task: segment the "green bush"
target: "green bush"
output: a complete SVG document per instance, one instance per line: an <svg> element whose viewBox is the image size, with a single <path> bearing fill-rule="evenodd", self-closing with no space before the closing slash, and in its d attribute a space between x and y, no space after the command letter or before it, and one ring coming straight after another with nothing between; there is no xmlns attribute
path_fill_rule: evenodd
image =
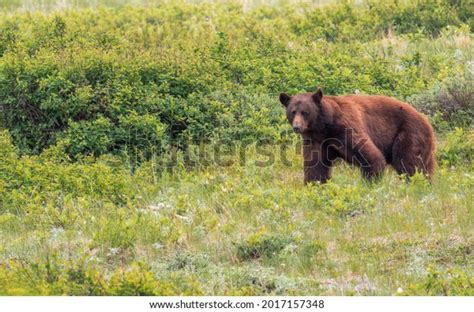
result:
<svg viewBox="0 0 474 312"><path fill-rule="evenodd" d="M134 192L135 187L142 187L146 189L151 177L147 176L136 176L142 179L141 185L133 185L139 180L131 181L130 171L124 163L112 158L104 157L100 160L94 161L88 158L84 158L77 162L71 163L67 156L59 149L51 149L44 152L39 156L31 156L19 157L16 148L12 145L8 132L4 131L0 133L0 150L2 154L2 160L0 164L0 208L2 212L10 212L31 217L32 220L46 208L51 209L50 220L53 224L57 222L73 222L67 218L71 217L66 209L63 216L53 213L57 206L63 204L75 204L71 201L82 199L92 204L95 199L102 198L111 204L122 205L136 196ZM69 194L65 199L61 194ZM61 201L57 202L59 196Z"/></svg>
<svg viewBox="0 0 474 312"><path fill-rule="evenodd" d="M440 163L445 166L454 166L472 163L472 158L474 154L474 133L471 131L467 131L457 127L454 131L447 134L444 143L438 149L437 154L437 158Z"/></svg>
<svg viewBox="0 0 474 312"><path fill-rule="evenodd" d="M474 119L474 70L468 67L463 74L447 78L445 81L436 83L432 88L424 91L409 98L408 101L421 111L433 117L433 121L434 125L437 130L443 130L447 127L453 127L457 126L464 127L470 127Z"/></svg>
<svg viewBox="0 0 474 312"><path fill-rule="evenodd" d="M470 296L474 295L474 278L465 273L465 272L454 269L448 269L443 271L430 268L427 276L421 281L416 283L410 284L406 291L401 294L405 295L428 296Z"/></svg>
<svg viewBox="0 0 474 312"><path fill-rule="evenodd" d="M275 6L255 5L250 11L232 3L216 4L162 3L158 6L90 9L56 11L52 14L19 12L0 15L0 124L8 130L21 153L35 154L60 142L69 155L76 158L80 154L125 154L134 159L165 153L173 147L185 148L190 142L207 141L212 139L278 141L284 137L285 121L276 97L280 91L295 92L314 90L316 85L322 86L327 94L362 93L379 93L404 98L417 93L458 71L466 62L445 56L459 48L455 38L468 38L472 16L465 1L427 1L403 4L396 2L369 2L360 6L337 4L316 8L301 4ZM463 106L463 120L468 122L472 119L471 104L455 102L451 99L460 87L455 81L446 84L447 102ZM431 36L439 36L440 50L417 48L419 42L432 43ZM442 102L441 113L453 113ZM448 27L464 31L447 33ZM462 51L469 51L469 40ZM432 104L420 104L421 109Z"/></svg>
<svg viewBox="0 0 474 312"><path fill-rule="evenodd" d="M278 237L266 236L259 232L251 236L244 242L236 244L238 258L243 261L246 261L254 259L258 259L264 257L268 259L274 257L288 245L291 241L290 239L282 237Z"/></svg>
<svg viewBox="0 0 474 312"><path fill-rule="evenodd" d="M122 150L132 155L139 155L149 159L152 154L159 154L168 142L166 131L166 127L155 117L149 114L139 115L133 111L126 115L120 116L117 125L112 124L109 119L102 117L92 121L75 122L71 122L69 127L65 132L63 138L63 145L70 155L85 154L91 154L97 156L104 154Z"/></svg>
<svg viewBox="0 0 474 312"><path fill-rule="evenodd" d="M76 263L61 261L54 258L45 264L41 263L32 263L28 265L18 262L11 261L6 265L0 263L0 287L2 295L87 295L92 296L103 295L126 296L146 296L187 295L199 295L202 291L192 278L183 278L170 276L162 278L157 277L145 264L138 262L134 263L127 268L118 268L108 277L94 264L87 264L83 262Z"/></svg>

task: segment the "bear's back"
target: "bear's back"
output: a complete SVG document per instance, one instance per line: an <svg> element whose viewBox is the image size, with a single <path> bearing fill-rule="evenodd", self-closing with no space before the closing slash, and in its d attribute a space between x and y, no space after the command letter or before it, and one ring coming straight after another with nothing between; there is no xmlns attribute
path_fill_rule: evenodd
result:
<svg viewBox="0 0 474 312"><path fill-rule="evenodd" d="M392 144L399 133L403 131L409 133L417 133L422 137L434 140L434 136L433 131L427 119L414 108L408 104L391 97L380 95L347 95L343 96L327 96L339 105L341 114L342 124L344 128L349 128L356 129L367 133L377 147L386 155L390 154Z"/></svg>
<svg viewBox="0 0 474 312"><path fill-rule="evenodd" d="M387 122L397 127L409 121L418 122L424 124L428 123L425 117L410 105L394 98L382 95L346 95L342 96L332 96L331 98L338 104L342 111L348 111L368 119L378 119L377 123L385 123Z"/></svg>

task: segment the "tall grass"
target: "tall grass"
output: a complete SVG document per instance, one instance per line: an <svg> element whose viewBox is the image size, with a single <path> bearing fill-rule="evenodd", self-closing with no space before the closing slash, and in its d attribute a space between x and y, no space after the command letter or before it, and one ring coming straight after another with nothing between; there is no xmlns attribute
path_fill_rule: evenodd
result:
<svg viewBox="0 0 474 312"><path fill-rule="evenodd" d="M18 156L4 135L1 146L5 161L0 168L1 219L0 284L3 294L174 294L243 295L277 294L374 295L417 294L421 295L472 294L474 232L472 135L461 131L443 141L439 148L440 164L435 180L431 185L421 176L416 176L408 183L389 169L379 183L367 184L357 170L341 163L336 166L333 179L326 185L302 186L301 155L292 148L286 150L284 162L277 147L267 146L264 154L254 146L246 147L244 163L240 153L227 154L225 166L209 166L188 170L184 165L176 167L173 173L158 170L159 162L149 161L132 174L118 159L105 157L92 162L89 158L72 164L52 149L42 156ZM274 156L274 163L265 166L270 154ZM459 145L459 137L469 141L463 147Z"/></svg>

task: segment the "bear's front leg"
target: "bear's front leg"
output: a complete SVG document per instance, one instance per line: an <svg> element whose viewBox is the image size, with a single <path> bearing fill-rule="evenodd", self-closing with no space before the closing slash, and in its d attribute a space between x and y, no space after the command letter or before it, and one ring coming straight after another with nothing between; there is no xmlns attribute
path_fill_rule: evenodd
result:
<svg viewBox="0 0 474 312"><path fill-rule="evenodd" d="M328 151L322 144L314 140L310 139L304 139L303 142L304 171L304 183L307 184L311 182L318 181L324 183L330 178L332 162L329 158Z"/></svg>
<svg viewBox="0 0 474 312"><path fill-rule="evenodd" d="M367 180L372 180L381 176L386 165L386 161L381 151L376 146L371 139L366 136L367 135L360 134L350 129L350 131L346 131L346 139L344 155L347 161L360 167L363 175Z"/></svg>
<svg viewBox="0 0 474 312"><path fill-rule="evenodd" d="M386 165L386 160L382 153L375 145L370 139L365 139L360 142L361 143L356 145L356 150L353 152L356 156L358 164L360 167L363 175L366 179L371 180L377 179L381 177Z"/></svg>
<svg viewBox="0 0 474 312"><path fill-rule="evenodd" d="M373 181L371 180L377 179L381 177L385 168L386 162L382 155L382 157L377 156L375 157L374 157L369 161L367 165L363 166L361 166L362 173L364 177L368 180Z"/></svg>

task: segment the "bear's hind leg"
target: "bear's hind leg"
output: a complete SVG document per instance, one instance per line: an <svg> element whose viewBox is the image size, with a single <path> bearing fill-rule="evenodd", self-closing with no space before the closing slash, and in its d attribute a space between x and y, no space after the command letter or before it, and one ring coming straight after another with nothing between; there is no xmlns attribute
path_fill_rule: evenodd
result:
<svg viewBox="0 0 474 312"><path fill-rule="evenodd" d="M398 174L405 174L409 177L414 175L418 170L429 178L431 176L433 169L432 159L434 155L431 155L428 159L424 159L423 154L423 143L417 142L416 138L410 136L405 132L399 133L394 142L392 149L392 165Z"/></svg>

